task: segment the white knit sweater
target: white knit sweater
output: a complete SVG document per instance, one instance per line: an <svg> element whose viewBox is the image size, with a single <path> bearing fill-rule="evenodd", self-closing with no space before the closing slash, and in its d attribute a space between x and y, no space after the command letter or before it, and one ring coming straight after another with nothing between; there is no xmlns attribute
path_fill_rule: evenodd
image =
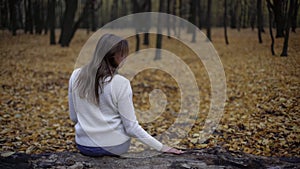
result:
<svg viewBox="0 0 300 169"><path fill-rule="evenodd" d="M84 146L97 147L103 147L119 145L127 141L132 137L138 138L143 143L159 151L161 150L163 145L157 140L147 133L139 124L135 115L132 99L132 92L129 80L119 74L115 75L111 81L104 86L103 93L100 94L99 107L89 102L85 99L80 98L75 87L75 81L81 69L76 69L72 74L69 83L69 103L70 117L73 122L75 122L75 139L76 143Z"/></svg>

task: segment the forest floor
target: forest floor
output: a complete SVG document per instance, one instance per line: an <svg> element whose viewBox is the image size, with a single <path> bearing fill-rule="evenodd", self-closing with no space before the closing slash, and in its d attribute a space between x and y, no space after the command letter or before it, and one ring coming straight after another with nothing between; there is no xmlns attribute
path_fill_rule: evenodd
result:
<svg viewBox="0 0 300 169"><path fill-rule="evenodd" d="M214 133L203 143L199 143L197 139L202 128L210 105L210 85L207 74L203 66L190 51L181 49L181 57L194 72L198 85L201 90L200 95L201 100L199 114L194 126L185 138L178 141L176 145L180 148L199 149L219 146L230 151L237 151L260 156L300 157L300 80L299 76L300 68L300 33L290 33L288 57L279 57L284 39L276 39L275 49L277 56L272 56L269 48L270 40L268 33L263 34L263 44L259 44L257 38L257 32L249 29L243 29L239 32L235 30L228 30L230 45L225 45L222 29L217 28L212 30L212 36L213 44L220 57L226 74L227 98L224 113L220 122ZM69 48L63 48L58 45L49 46L49 35L29 35L23 34L13 37L6 31L0 32L0 55L1 59L0 84L1 95L0 100L1 104L0 113L0 152L5 156L15 152L33 154L51 152L76 151L74 140L74 123L69 119L68 106L68 82L81 48L91 34L87 34L84 30L78 30ZM135 109L145 110L149 108L148 97L152 89L160 88L165 92L168 99L168 104L165 112L153 122L140 124L153 135L161 134L172 124L180 107L180 92L176 83L165 72L157 70L147 70L137 75L131 83L133 88ZM132 149L137 150L144 147L139 142L133 141ZM164 39L162 44L177 51L178 46L168 46L168 39ZM129 44L135 44L134 39L129 39ZM151 36L150 43L155 42Z"/></svg>

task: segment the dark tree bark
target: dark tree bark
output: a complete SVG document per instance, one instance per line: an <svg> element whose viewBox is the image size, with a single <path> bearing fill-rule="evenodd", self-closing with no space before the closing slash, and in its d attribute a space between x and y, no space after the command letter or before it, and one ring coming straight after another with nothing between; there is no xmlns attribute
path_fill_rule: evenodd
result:
<svg viewBox="0 0 300 169"><path fill-rule="evenodd" d="M34 1L33 5L34 15L34 25L35 33L37 34L41 34L43 29L42 13L41 6L42 5L40 1Z"/></svg>
<svg viewBox="0 0 300 169"><path fill-rule="evenodd" d="M79 17L79 18L74 24L72 27L69 39L68 40L68 44L70 43L76 32L80 25L80 23L85 19L83 18L88 18L90 13L89 12L90 6L93 2L93 0L87 0L85 3L85 5L83 11ZM99 3L97 7L93 9L95 11L99 9L102 5L102 3Z"/></svg>
<svg viewBox="0 0 300 169"><path fill-rule="evenodd" d="M48 16L49 22L48 20L50 31L50 44L52 45L56 44L55 35L55 6L56 0L48 0Z"/></svg>
<svg viewBox="0 0 300 169"><path fill-rule="evenodd" d="M126 16L128 11L127 6L127 4L125 0L123 0L121 1L122 5L122 16Z"/></svg>
<svg viewBox="0 0 300 169"><path fill-rule="evenodd" d="M95 7L96 3L95 5L96 2L94 1L93 0L90 6L90 12L91 24L91 28L92 32L95 32L96 31L98 26L97 23L96 18L97 20L96 15Z"/></svg>
<svg viewBox="0 0 300 169"><path fill-rule="evenodd" d="M118 158L112 157L96 158L92 158L88 156L84 156L77 152L72 152L66 151L58 153L53 152L38 154L33 154L17 153L8 157L0 157L0 167L5 169L42 168L49 168L49 166L54 166L57 168L108 168L153 168L164 169L169 168L176 169L189 168L193 169L200 168L220 168L235 169L239 168L256 169L289 169L295 169L300 167L299 157L272 157L258 156L238 151L230 151L216 146L211 148L195 149L197 150L189 149L184 149L185 153L183 155L175 156L171 154L166 154L147 158L146 156L155 152L148 150L136 153L131 151L127 154L133 158ZM136 161L136 158L140 158L139 162ZM72 160L69 160L71 156ZM198 167L203 166L205 167Z"/></svg>
<svg viewBox="0 0 300 169"><path fill-rule="evenodd" d="M224 30L225 42L227 46L229 44L227 32L227 0L224 0L224 22L223 20L224 24Z"/></svg>
<svg viewBox="0 0 300 169"><path fill-rule="evenodd" d="M75 13L77 9L78 0L65 0L66 6L65 12L64 14L64 18L63 20L61 33L60 38L60 43L62 47L68 47L71 39L72 33L72 29L74 22Z"/></svg>
<svg viewBox="0 0 300 169"><path fill-rule="evenodd" d="M8 26L8 17L9 19L8 14L9 14L7 4L8 3L7 0L2 0L4 1L0 1L0 8L1 6L0 11L0 17L1 15L0 20L1 23L0 24L1 29L7 28Z"/></svg>
<svg viewBox="0 0 300 169"><path fill-rule="evenodd" d="M251 6L250 12L251 10L250 15L250 25L252 30L254 30L255 26L256 18L256 9L255 5L256 7L255 3L254 4L252 1Z"/></svg>
<svg viewBox="0 0 300 169"><path fill-rule="evenodd" d="M119 15L118 11L119 9L118 4L118 0L114 0L112 5L111 8L111 12L112 10L111 15L111 21L117 19Z"/></svg>
<svg viewBox="0 0 300 169"><path fill-rule="evenodd" d="M248 20L247 21L248 17L247 19L248 9L248 3L247 2L249 1L246 0L244 1L242 2L244 2L243 7L243 9L242 12L243 10L242 15L242 28L246 28L248 25L247 26Z"/></svg>
<svg viewBox="0 0 300 169"><path fill-rule="evenodd" d="M161 19L162 18L158 17L157 33L156 46L156 54L154 60L159 60L161 57L162 40L162 33L161 35L162 31ZM165 0L160 0L159 3L159 12L163 12L164 6L164 4Z"/></svg>
<svg viewBox="0 0 300 169"><path fill-rule="evenodd" d="M276 29L276 38L279 38L284 37L284 29L285 25L284 14L284 7L283 9L284 5L285 5L283 0L273 0L273 3L274 9L273 9L275 17Z"/></svg>
<svg viewBox="0 0 300 169"><path fill-rule="evenodd" d="M132 9L133 13L139 13L141 10L141 8L137 0L132 0ZM136 46L135 50L136 52L139 51L140 47L140 42L139 31L141 30L136 30L136 36L135 34L136 40Z"/></svg>
<svg viewBox="0 0 300 169"><path fill-rule="evenodd" d="M25 14L26 12L25 16L26 20L25 18L25 32L26 34L29 30L30 34L33 34L33 22L32 9L32 5L31 0L26 0L24 1L25 5Z"/></svg>
<svg viewBox="0 0 300 169"><path fill-rule="evenodd" d="M242 11L243 13L242 9L242 5L241 0L238 0L237 3L237 9L236 7L237 13L237 29L240 33L241 24L242 16Z"/></svg>
<svg viewBox="0 0 300 169"><path fill-rule="evenodd" d="M167 16L167 33L169 40L171 38L170 35L170 25L171 21L170 23L170 18L171 17ZM170 14L171 12L171 4L170 6L171 0L167 0L167 14Z"/></svg>
<svg viewBox="0 0 300 169"><path fill-rule="evenodd" d="M211 12L212 4L212 0L207 0L207 8L206 21L207 37L210 41L212 41L211 36Z"/></svg>
<svg viewBox="0 0 300 169"><path fill-rule="evenodd" d="M202 17L202 15L201 0L197 0L197 8L198 22L198 28L201 29L202 29L203 25L203 21L201 15Z"/></svg>
<svg viewBox="0 0 300 169"><path fill-rule="evenodd" d="M9 0L8 2L9 6L10 20L10 29L12 33L13 36L16 36L17 32L17 25L16 10L16 4L17 0Z"/></svg>
<svg viewBox="0 0 300 169"><path fill-rule="evenodd" d="M269 14L269 31L271 39L271 46L270 46L273 57L275 55L274 44L274 38L272 29L273 25L272 27L273 19L273 12L271 6L272 5L270 1L271 0L267 0L267 6Z"/></svg>
<svg viewBox="0 0 300 169"><path fill-rule="evenodd" d="M173 5L172 13L175 17L176 15L177 1L178 0L174 0L172 1ZM172 18L175 20L172 21L172 25L174 33L174 35L177 35L176 26L176 21L178 20L174 19L174 17Z"/></svg>
<svg viewBox="0 0 300 169"><path fill-rule="evenodd" d="M145 11L147 12L151 12L152 9L151 0L146 0L145 4L146 2ZM144 39L143 44L145 45L149 45L150 44L149 41L149 33L145 33L144 35ZM148 32L150 28L151 24L150 26L150 22L149 20L149 25L146 25L146 32Z"/></svg>
<svg viewBox="0 0 300 169"><path fill-rule="evenodd" d="M182 0L179 0L179 17L183 18L183 4ZM180 37L181 33L181 29L182 21L180 20L181 21L177 24L179 24L178 29L178 37Z"/></svg>
<svg viewBox="0 0 300 169"><path fill-rule="evenodd" d="M135 49L136 52L140 50L140 38L138 33L137 31L135 36L136 38L136 51Z"/></svg>
<svg viewBox="0 0 300 169"><path fill-rule="evenodd" d="M261 34L262 28L262 2L261 0L257 0L257 22L258 28L257 26L258 30L258 35L259 43L260 43L264 42L262 40Z"/></svg>
<svg viewBox="0 0 300 169"><path fill-rule="evenodd" d="M21 7L22 0L17 0L16 7L16 21L17 29L22 29L24 28L23 19L23 13Z"/></svg>
<svg viewBox="0 0 300 169"><path fill-rule="evenodd" d="M238 2L239 0L238 1L234 0L231 1L230 10L230 26L232 29L237 28L237 24L236 22L237 18L237 14Z"/></svg>
<svg viewBox="0 0 300 169"><path fill-rule="evenodd" d="M196 22L197 4L196 6L197 2L196 1L198 0L190 0L189 4L190 6L189 16L189 20L192 24L197 25ZM196 42L196 30L192 28L188 27L193 30L189 30L192 34L192 38L191 42L194 43Z"/></svg>
<svg viewBox="0 0 300 169"><path fill-rule="evenodd" d="M292 19L294 13L295 5L295 0L290 0L289 2L289 6L288 15L286 19L287 22L285 31L284 44L283 49L281 55L281 56L285 57L288 56L288 47L289 35Z"/></svg>
<svg viewBox="0 0 300 169"><path fill-rule="evenodd" d="M295 9L293 14L291 26L292 28L292 32L296 33L297 21L298 11L299 13L300 0L296 0L295 3Z"/></svg>

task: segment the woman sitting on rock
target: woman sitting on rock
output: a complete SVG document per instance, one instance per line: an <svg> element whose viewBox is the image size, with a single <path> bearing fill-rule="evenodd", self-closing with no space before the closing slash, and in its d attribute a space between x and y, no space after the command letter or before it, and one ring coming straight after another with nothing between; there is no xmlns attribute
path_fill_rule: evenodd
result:
<svg viewBox="0 0 300 169"><path fill-rule="evenodd" d="M181 154L182 151L164 145L146 132L139 124L136 118L132 98L132 91L130 81L116 72L121 62L128 56L128 42L120 37L110 34L105 34L100 39L97 44L92 60L87 64L81 68L74 70L69 81L69 107L71 120L75 122L75 139L77 147L82 154L90 156L116 155L120 155L128 151L130 144L130 137L136 137L142 142L158 151L177 154Z"/></svg>

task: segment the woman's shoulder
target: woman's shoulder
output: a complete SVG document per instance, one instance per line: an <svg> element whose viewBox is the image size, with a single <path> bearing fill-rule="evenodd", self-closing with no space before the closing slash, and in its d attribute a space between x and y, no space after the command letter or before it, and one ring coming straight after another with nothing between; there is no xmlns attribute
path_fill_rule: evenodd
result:
<svg viewBox="0 0 300 169"><path fill-rule="evenodd" d="M72 79L76 78L81 70L81 68L76 68L78 69L74 69L71 75L70 79Z"/></svg>
<svg viewBox="0 0 300 169"><path fill-rule="evenodd" d="M131 86L130 85L130 81L125 77L119 74L118 74L114 75L114 76L111 82L112 82L112 85L116 87L117 86L122 88L125 87ZM121 87L122 85L123 87Z"/></svg>
<svg viewBox="0 0 300 169"><path fill-rule="evenodd" d="M78 74L81 70L81 68L77 68L73 70L72 75L73 76Z"/></svg>
<svg viewBox="0 0 300 169"><path fill-rule="evenodd" d="M119 74L115 74L112 80L119 82L129 82L129 80L125 77Z"/></svg>

